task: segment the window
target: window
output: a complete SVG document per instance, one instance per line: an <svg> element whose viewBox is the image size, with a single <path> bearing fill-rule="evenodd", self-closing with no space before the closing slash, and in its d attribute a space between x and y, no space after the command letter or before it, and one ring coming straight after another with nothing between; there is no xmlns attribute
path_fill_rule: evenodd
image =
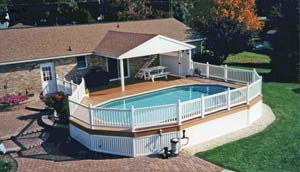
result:
<svg viewBox="0 0 300 172"><path fill-rule="evenodd" d="M49 66L45 67L42 67L43 81L47 81L52 80L52 76L51 67Z"/></svg>
<svg viewBox="0 0 300 172"><path fill-rule="evenodd" d="M80 56L78 57L77 58L77 69L86 69L87 67L87 60L86 56Z"/></svg>

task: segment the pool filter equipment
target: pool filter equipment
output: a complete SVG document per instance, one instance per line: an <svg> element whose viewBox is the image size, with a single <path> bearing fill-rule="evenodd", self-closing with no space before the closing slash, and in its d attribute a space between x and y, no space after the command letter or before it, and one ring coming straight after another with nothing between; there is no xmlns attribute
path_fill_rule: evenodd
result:
<svg viewBox="0 0 300 172"><path fill-rule="evenodd" d="M172 138L171 141L171 153L174 155L178 155L179 153L179 146L178 142L179 144L179 139L177 138Z"/></svg>

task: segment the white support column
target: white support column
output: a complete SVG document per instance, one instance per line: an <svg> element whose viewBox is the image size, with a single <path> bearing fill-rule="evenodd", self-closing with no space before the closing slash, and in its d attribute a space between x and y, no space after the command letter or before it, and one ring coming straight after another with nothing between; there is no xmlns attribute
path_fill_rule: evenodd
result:
<svg viewBox="0 0 300 172"><path fill-rule="evenodd" d="M125 90L125 85L124 70L123 59L120 59L120 68L121 82L121 87L123 93Z"/></svg>
<svg viewBox="0 0 300 172"><path fill-rule="evenodd" d="M194 72L193 67L193 62L192 57L192 53L191 49L188 50L189 56L189 73L187 74L192 75L193 75L193 70Z"/></svg>

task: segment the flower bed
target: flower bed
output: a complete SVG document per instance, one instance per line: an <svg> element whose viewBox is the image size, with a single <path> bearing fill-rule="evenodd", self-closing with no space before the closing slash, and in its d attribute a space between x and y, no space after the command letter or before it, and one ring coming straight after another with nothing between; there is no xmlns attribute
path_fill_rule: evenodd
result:
<svg viewBox="0 0 300 172"><path fill-rule="evenodd" d="M11 93L5 95L0 97L0 112L3 111L4 111L12 107L12 106L21 104L21 103L26 101L27 99L28 101L28 96L19 94Z"/></svg>

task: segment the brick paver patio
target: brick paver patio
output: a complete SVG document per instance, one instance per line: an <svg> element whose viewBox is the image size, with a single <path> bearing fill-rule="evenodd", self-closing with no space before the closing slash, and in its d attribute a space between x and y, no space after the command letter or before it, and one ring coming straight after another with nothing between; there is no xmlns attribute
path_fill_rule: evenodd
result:
<svg viewBox="0 0 300 172"><path fill-rule="evenodd" d="M40 146L16 153L11 154L16 160L19 172L83 172L81 171L87 172L106 171L110 172L119 171L131 172L148 171L152 171L156 172L161 171L188 172L218 172L222 170L222 168L211 163L191 155L185 154L183 153L176 157L168 159L161 159L157 156L149 157L146 156L134 158L127 158L101 154L95 159L74 157L67 155L65 149L69 148L68 152L76 152L77 156L81 150L86 151L84 147L78 143L74 141L70 143L66 144L68 134L67 130L63 131L55 131L51 131L49 140ZM39 127L38 124L33 124L32 121L38 119L39 113L21 108L16 110L7 112L1 112L0 117L1 117L0 124L0 137L12 135L21 131L31 122L30 127L25 130L33 130ZM61 146L65 144L67 146Z"/></svg>
<svg viewBox="0 0 300 172"><path fill-rule="evenodd" d="M0 112L0 139L4 140L9 138L18 134L26 127L31 127L27 129L30 130L36 130L40 129L40 127L37 123L37 119L38 119L40 115L39 112L28 110L24 108L26 107L24 106L34 104L32 105L40 104L40 102L30 102L30 103L22 105L20 105L10 111Z"/></svg>
<svg viewBox="0 0 300 172"><path fill-rule="evenodd" d="M30 153L27 152L25 156L21 157L16 154L13 154L18 164L18 172L40 172L38 171L46 172L90 172L102 171L113 172L122 171L133 172L148 171L158 172L162 171L185 172L218 172L223 169L211 163L191 155L181 154L176 157L168 159L161 159L157 157L146 157L146 156L134 158L117 158L111 159L89 160L68 160L64 161L46 160L43 159L45 154L47 154L42 147L37 147L30 150ZM59 157L54 156L50 157L55 159Z"/></svg>

